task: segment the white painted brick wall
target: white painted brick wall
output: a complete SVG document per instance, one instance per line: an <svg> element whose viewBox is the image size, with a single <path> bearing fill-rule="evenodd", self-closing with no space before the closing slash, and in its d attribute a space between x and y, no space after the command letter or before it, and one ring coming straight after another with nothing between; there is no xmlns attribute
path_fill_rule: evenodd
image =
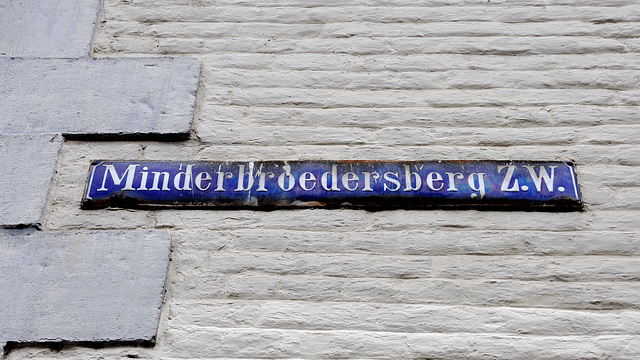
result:
<svg viewBox="0 0 640 360"><path fill-rule="evenodd" d="M165 306L156 348L115 347L96 349L68 346L58 352L39 348L15 349L6 358L118 358L127 356L154 359L274 358L495 359L640 359L640 88L640 4L635 0L490 1L338 0L203 1L189 0L104 0L102 19L92 46L96 57L194 56L204 64L192 140L179 143L137 142L65 142L45 226L45 230L168 229L173 237L173 252ZM460 211L410 211L304 210L288 211L80 210L79 205L90 159L209 160L393 159L492 159L575 160L587 210L579 213Z"/></svg>

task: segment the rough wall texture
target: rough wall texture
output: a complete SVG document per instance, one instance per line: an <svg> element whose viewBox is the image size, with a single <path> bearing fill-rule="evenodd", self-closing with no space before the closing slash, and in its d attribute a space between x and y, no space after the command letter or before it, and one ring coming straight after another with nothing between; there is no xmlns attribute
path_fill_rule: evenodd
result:
<svg viewBox="0 0 640 360"><path fill-rule="evenodd" d="M0 231L0 342L0 359L16 346L40 346L44 343L103 345L107 343L152 344L156 337L168 268L171 237L165 230L143 232L121 231L68 231L52 232L42 226L49 204L49 197L57 172L64 135L93 139L109 136L118 138L185 137L190 133L200 66L190 59L140 59L88 60L92 39L101 4L100 0L43 1L13 1L0 3L0 150L0 228L13 228Z"/></svg>
<svg viewBox="0 0 640 360"><path fill-rule="evenodd" d="M97 23L101 0L54 0L42 1L36 0L34 1L3 1L0 6L0 56L21 57L48 57L67 58L84 57L89 53L95 24Z"/></svg>
<svg viewBox="0 0 640 360"><path fill-rule="evenodd" d="M68 346L59 351L39 348L15 349L8 359L37 358L87 359L131 357L154 359L274 358L497 359L640 359L640 144L640 5L635 0L489 1L380 1L370 0L290 1L104 0L102 18L92 46L96 57L194 56L204 64L191 140L178 143L65 141L45 223L45 231L166 229L171 233L174 247L158 343L154 348L113 347L96 349ZM298 160L303 159L510 159L575 161L586 206L584 213L560 213L452 211L386 211L326 210L276 211L80 210L79 204L90 159L122 159Z"/></svg>
<svg viewBox="0 0 640 360"><path fill-rule="evenodd" d="M171 237L164 231L129 231L121 232L109 231L47 232L12 230L0 231L0 248L3 253L3 261L0 265L0 288L11 293L0 296L0 323L2 327L0 342L8 341L25 343L62 341L85 342L89 341L150 342L155 340L166 276Z"/></svg>
<svg viewBox="0 0 640 360"><path fill-rule="evenodd" d="M2 186L2 195L0 199L0 228L11 228L29 226L40 227L44 218L47 201L54 178L63 141L61 135L51 134L38 134L16 135L7 136L0 133L0 182Z"/></svg>
<svg viewBox="0 0 640 360"><path fill-rule="evenodd" d="M184 57L177 59L103 59L99 60L81 59L0 59L0 65L4 70L0 76L3 86L0 107L5 109L0 116L0 133L11 134L47 132L63 134L67 137L141 137L153 135L159 137L186 137L190 132L197 86L200 72L199 64L192 59Z"/></svg>

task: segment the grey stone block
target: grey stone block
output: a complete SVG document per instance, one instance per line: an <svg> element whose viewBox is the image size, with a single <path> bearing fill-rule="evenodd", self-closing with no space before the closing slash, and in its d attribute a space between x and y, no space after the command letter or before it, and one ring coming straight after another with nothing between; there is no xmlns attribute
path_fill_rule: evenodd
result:
<svg viewBox="0 0 640 360"><path fill-rule="evenodd" d="M6 136L0 135L0 190L2 194L0 198L0 227L40 226L41 225L51 186L55 175L63 140L60 135L44 134L36 134L34 135L18 135Z"/></svg>
<svg viewBox="0 0 640 360"><path fill-rule="evenodd" d="M171 239L168 233L160 231L133 231L125 232L109 231L52 233L38 232L33 229L0 230L0 343L71 342L153 342L156 336L168 267Z"/></svg>
<svg viewBox="0 0 640 360"><path fill-rule="evenodd" d="M0 114L0 134L44 132L61 133L69 137L82 138L116 138L121 139L162 137L167 138L187 138L190 133L201 66L195 59L181 58L87 59L6 59L0 59L0 85L0 108L4 109Z"/></svg>
<svg viewBox="0 0 640 360"><path fill-rule="evenodd" d="M100 0L42 0L14 1L0 1L0 55L16 57L26 57L30 56L43 57L88 57L90 50L91 42L100 7Z"/></svg>

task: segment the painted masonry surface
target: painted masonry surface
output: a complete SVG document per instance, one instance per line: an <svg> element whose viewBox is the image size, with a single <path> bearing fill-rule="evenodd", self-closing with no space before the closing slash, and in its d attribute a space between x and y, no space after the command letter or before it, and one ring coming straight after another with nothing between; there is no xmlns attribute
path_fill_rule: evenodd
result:
<svg viewBox="0 0 640 360"><path fill-rule="evenodd" d="M2 359L463 359L639 359L640 350L640 6L637 0L449 0L218 0L38 0L0 2L0 312ZM344 193L405 198L402 194L457 195L465 208L419 207L409 201L367 211L341 201ZM258 172L242 206L221 209L216 200L235 202L247 195L252 163L263 168L265 192L297 207L252 208L263 199ZM537 209L521 204L507 210L479 206L498 194L539 204L566 195L571 207ZM157 193L181 197L188 191L188 202L207 202L196 210L139 205L137 195ZM93 160L98 160L89 196L107 203L83 202ZM338 204L308 206L312 192L326 201L338 194ZM220 191L215 166L227 166ZM447 168L461 159L477 167ZM368 160L369 169L341 165Z"/></svg>

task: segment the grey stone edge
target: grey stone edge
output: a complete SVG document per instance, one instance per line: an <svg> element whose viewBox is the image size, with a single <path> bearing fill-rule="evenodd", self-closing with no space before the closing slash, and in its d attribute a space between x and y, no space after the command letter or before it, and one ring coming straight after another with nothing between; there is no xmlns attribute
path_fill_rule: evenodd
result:
<svg viewBox="0 0 640 360"><path fill-rule="evenodd" d="M40 232L33 229L9 230L0 230L0 344L4 349L5 356L15 346L39 344L85 344L95 342L103 343L148 345L155 343L163 300L171 247L171 235L165 231L112 231Z"/></svg>
<svg viewBox="0 0 640 360"><path fill-rule="evenodd" d="M56 172L63 141L62 136L55 134L37 134L33 135L0 135L0 183L2 187L2 196L0 196L0 228L41 227Z"/></svg>
<svg viewBox="0 0 640 360"><path fill-rule="evenodd" d="M92 39L101 7L101 0L40 0L18 1L10 0L0 2L0 35L0 55L14 57L64 57L68 58L87 57L90 51Z"/></svg>
<svg viewBox="0 0 640 360"><path fill-rule="evenodd" d="M67 138L89 140L134 140L184 140L190 136L194 116L201 69L200 63L197 59L183 57L175 58L64 59L40 59L0 58L0 83L4 85L0 89L0 134L61 133Z"/></svg>

